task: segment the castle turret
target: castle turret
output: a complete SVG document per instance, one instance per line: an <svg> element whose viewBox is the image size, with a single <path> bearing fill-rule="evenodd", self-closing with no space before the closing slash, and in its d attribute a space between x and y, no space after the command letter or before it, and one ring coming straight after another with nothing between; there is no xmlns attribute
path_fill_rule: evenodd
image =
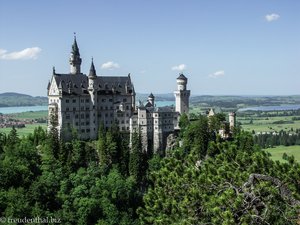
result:
<svg viewBox="0 0 300 225"><path fill-rule="evenodd" d="M155 98L153 94L151 93L148 97L148 102L150 102L152 106L154 106L154 102Z"/></svg>
<svg viewBox="0 0 300 225"><path fill-rule="evenodd" d="M230 131L233 131L233 129L236 125L236 113L234 112L230 112L229 115L229 119Z"/></svg>
<svg viewBox="0 0 300 225"><path fill-rule="evenodd" d="M93 61L93 58L92 60L90 70L88 77L88 85L89 83L88 89L90 96L91 103L90 106L90 130L91 128L90 137L91 139L95 139L97 136L97 130L96 130L98 122L97 119L97 94L96 81L97 77L96 72Z"/></svg>
<svg viewBox="0 0 300 225"><path fill-rule="evenodd" d="M175 110L181 114L185 113L188 114L189 112L189 104L190 90L187 90L187 83L188 79L181 73L177 79L177 89L174 93L176 101L176 108Z"/></svg>
<svg viewBox="0 0 300 225"><path fill-rule="evenodd" d="M80 74L81 72L81 65L82 59L80 57L79 49L77 44L76 37L75 35L74 38L74 43L73 43L70 57L69 61L70 65L70 73L73 74Z"/></svg>

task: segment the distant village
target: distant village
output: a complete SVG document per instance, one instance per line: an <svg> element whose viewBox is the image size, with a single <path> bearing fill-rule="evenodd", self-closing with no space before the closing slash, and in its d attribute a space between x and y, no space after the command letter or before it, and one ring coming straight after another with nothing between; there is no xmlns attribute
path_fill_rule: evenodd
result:
<svg viewBox="0 0 300 225"><path fill-rule="evenodd" d="M26 127L27 124L44 123L48 122L47 121L46 118L30 119L22 119L16 118L16 114L1 114L0 112L0 128L8 128L13 127L18 128L22 128Z"/></svg>

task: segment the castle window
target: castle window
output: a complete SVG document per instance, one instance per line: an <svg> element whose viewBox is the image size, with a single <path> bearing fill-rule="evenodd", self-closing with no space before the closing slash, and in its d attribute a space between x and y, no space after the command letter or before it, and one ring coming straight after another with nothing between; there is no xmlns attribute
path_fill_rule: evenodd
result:
<svg viewBox="0 0 300 225"><path fill-rule="evenodd" d="M66 116L66 119L70 119L70 115L68 113Z"/></svg>
<svg viewBox="0 0 300 225"><path fill-rule="evenodd" d="M113 117L113 113L110 113L110 117Z"/></svg>
<svg viewBox="0 0 300 225"><path fill-rule="evenodd" d="M78 114L76 114L75 117L77 120L79 118Z"/></svg>
<svg viewBox="0 0 300 225"><path fill-rule="evenodd" d="M111 106L110 109L113 110L113 106Z"/></svg>
<svg viewBox="0 0 300 225"><path fill-rule="evenodd" d="M129 130L129 127L127 127L127 130Z"/></svg>
<svg viewBox="0 0 300 225"><path fill-rule="evenodd" d="M129 110L129 106L127 104L126 109L127 110Z"/></svg>
<svg viewBox="0 0 300 225"><path fill-rule="evenodd" d="M87 120L86 125L89 125L89 122Z"/></svg>
<svg viewBox="0 0 300 225"><path fill-rule="evenodd" d="M67 106L66 111L69 111L69 107L68 108Z"/></svg>
<svg viewBox="0 0 300 225"><path fill-rule="evenodd" d="M122 127L122 130L125 131L125 127Z"/></svg>
<svg viewBox="0 0 300 225"><path fill-rule="evenodd" d="M77 108L73 107L73 111L76 111L76 109Z"/></svg>
<svg viewBox="0 0 300 225"><path fill-rule="evenodd" d="M112 102L113 100L114 99L109 99L109 102Z"/></svg>
<svg viewBox="0 0 300 225"><path fill-rule="evenodd" d="M89 110L89 107L86 107L86 110Z"/></svg>
<svg viewBox="0 0 300 225"><path fill-rule="evenodd" d="M76 103L76 99L73 99L72 102L75 103Z"/></svg>
<svg viewBox="0 0 300 225"><path fill-rule="evenodd" d="M86 103L90 102L89 101L89 99L86 99Z"/></svg>
<svg viewBox="0 0 300 225"><path fill-rule="evenodd" d="M89 133L90 131L90 129L86 129L86 132Z"/></svg>
<svg viewBox="0 0 300 225"><path fill-rule="evenodd" d="M84 118L84 114L81 114L81 118L83 119Z"/></svg>
<svg viewBox="0 0 300 225"><path fill-rule="evenodd" d="M84 103L84 99L81 99L80 102L83 103Z"/></svg>
<svg viewBox="0 0 300 225"><path fill-rule="evenodd" d="M125 98L124 97L123 102L127 102L127 99Z"/></svg>
<svg viewBox="0 0 300 225"><path fill-rule="evenodd" d="M106 100L107 99L102 99L102 102L105 102Z"/></svg>
<svg viewBox="0 0 300 225"><path fill-rule="evenodd" d="M69 103L69 99L66 99L66 103Z"/></svg>
<svg viewBox="0 0 300 225"><path fill-rule="evenodd" d="M85 133L85 130L83 129L81 129L81 133Z"/></svg>
<svg viewBox="0 0 300 225"><path fill-rule="evenodd" d="M105 110L108 110L108 108L109 107L105 106Z"/></svg>
<svg viewBox="0 0 300 225"><path fill-rule="evenodd" d="M75 125L78 126L78 122L76 122Z"/></svg>
<svg viewBox="0 0 300 225"><path fill-rule="evenodd" d="M83 105L81 108L81 111L85 110L84 109Z"/></svg>

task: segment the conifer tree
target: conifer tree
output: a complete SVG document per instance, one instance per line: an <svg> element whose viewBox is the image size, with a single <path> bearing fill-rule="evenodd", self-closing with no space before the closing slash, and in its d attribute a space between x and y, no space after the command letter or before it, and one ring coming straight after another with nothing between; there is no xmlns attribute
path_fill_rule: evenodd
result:
<svg viewBox="0 0 300 225"><path fill-rule="evenodd" d="M135 131L132 135L132 143L129 161L129 174L134 177L137 182L141 181L142 176L141 178L142 161L143 163L142 156L142 148L140 132Z"/></svg>

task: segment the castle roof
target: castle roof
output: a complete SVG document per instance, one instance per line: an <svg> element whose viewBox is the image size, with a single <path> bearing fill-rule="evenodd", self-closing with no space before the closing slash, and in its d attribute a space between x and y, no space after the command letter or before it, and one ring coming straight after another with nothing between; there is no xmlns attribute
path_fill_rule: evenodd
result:
<svg viewBox="0 0 300 225"><path fill-rule="evenodd" d="M95 87L96 91L100 94L113 94L111 93L125 94L134 93L133 85L131 82L130 76L95 76L95 81L94 79ZM59 85L62 90L62 94L73 94L77 95L88 94L88 77L84 74L56 74L52 76L55 80L58 87Z"/></svg>
<svg viewBox="0 0 300 225"><path fill-rule="evenodd" d="M177 79L183 80L187 80L187 78L182 74L184 73L180 73L180 74Z"/></svg>
<svg viewBox="0 0 300 225"><path fill-rule="evenodd" d="M148 98L155 98L153 94L151 92L150 95L149 94Z"/></svg>
<svg viewBox="0 0 300 225"><path fill-rule="evenodd" d="M89 77L93 78L96 77L96 71L94 66L93 59L92 60L89 74Z"/></svg>
<svg viewBox="0 0 300 225"><path fill-rule="evenodd" d="M80 56L79 50L76 39L76 36L74 36L74 42L72 46L72 51L71 52L72 54Z"/></svg>

